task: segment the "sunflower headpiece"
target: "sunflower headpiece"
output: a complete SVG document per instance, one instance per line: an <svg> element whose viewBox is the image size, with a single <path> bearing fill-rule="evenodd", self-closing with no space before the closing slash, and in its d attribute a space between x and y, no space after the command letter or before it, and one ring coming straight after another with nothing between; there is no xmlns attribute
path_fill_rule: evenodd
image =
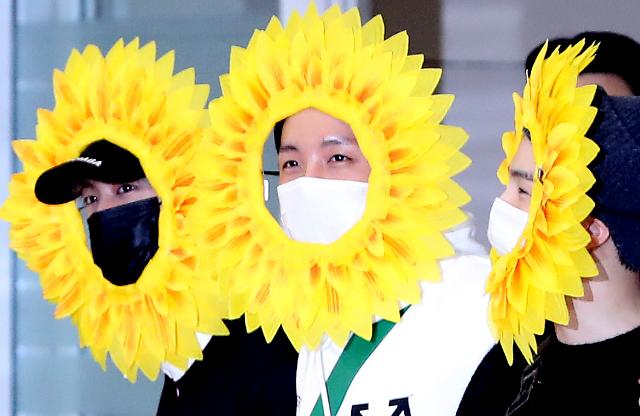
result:
<svg viewBox="0 0 640 416"><path fill-rule="evenodd" d="M581 224L593 209L594 203L585 193L596 181L587 166L595 157L598 151L597 145L585 136L598 110L590 105L596 89L595 85L576 87L577 77L593 58L598 45L586 47L583 41L561 52L557 49L545 59L547 47L546 43L536 59L522 96L514 93L515 113L515 131L506 132L501 139L506 157L498 169L498 178L506 186L510 180L509 167L523 139L527 136L531 141L536 169L534 176L528 223L515 248L508 254L501 256L493 249L491 253L493 268L487 284L487 290L491 297L489 314L493 333L500 342L510 364L513 360L513 342L517 345L528 362L532 361L533 353L537 351L536 334L543 334L546 320L567 325L569 317L565 296L578 297L583 295L582 278L596 276L596 266L586 247L590 240L589 234Z"/></svg>
<svg viewBox="0 0 640 416"><path fill-rule="evenodd" d="M104 57L95 45L71 53L64 71L54 70L53 80L55 103L54 111L39 109L35 140L16 140L13 147L24 167L23 171L13 175L9 188L9 196L1 211L2 217L11 223L10 239L12 248L40 278L44 298L56 304L55 318L70 317L79 330L80 345L89 347L95 359L105 368L107 352L121 372L134 383L139 368L150 379L156 379L161 362L168 362L185 369L188 360L203 357L195 333L226 334L226 329L220 318L226 311L217 302L215 283L198 275L194 246L183 220L197 200L192 193L193 173L189 168L201 138L206 119L205 103L208 96L208 85L196 85L193 68L173 75L174 53L170 52L157 60L155 43L140 47L137 39L127 44L120 39ZM133 153L139 160L148 179L162 201L159 223L159 248L135 283L120 287L110 283L94 263L87 245L82 218L73 202L60 205L46 205L35 199L34 188L37 178L46 170L76 157L90 144L105 139Z"/></svg>
<svg viewBox="0 0 640 416"><path fill-rule="evenodd" d="M459 207L469 201L469 195L450 178L470 165L469 159L458 151L468 137L462 129L440 124L454 97L432 94L441 76L441 69L422 69L423 55L408 55L408 37L404 31L385 40L383 19L378 15L362 26L357 8L342 12L336 5L320 15L312 2L304 16L294 13L285 27L274 16L265 30L256 30L246 48L232 48L229 73L221 76L222 97L210 103L211 133L204 141L202 163L197 172L202 203L193 213L194 223L207 225L198 229L202 246L211 253L211 269L220 276L222 290L228 291L231 316L244 314L249 331L260 327L269 341L281 325L296 348L316 346L324 333L343 346L351 332L369 340L373 315L397 322L399 302L416 303L420 298L419 280L439 280L438 260L454 253L441 232L465 220ZM366 208L361 220L337 241L327 245L290 241L264 206L261 174L263 146L275 123L311 106L350 125L371 168Z"/></svg>

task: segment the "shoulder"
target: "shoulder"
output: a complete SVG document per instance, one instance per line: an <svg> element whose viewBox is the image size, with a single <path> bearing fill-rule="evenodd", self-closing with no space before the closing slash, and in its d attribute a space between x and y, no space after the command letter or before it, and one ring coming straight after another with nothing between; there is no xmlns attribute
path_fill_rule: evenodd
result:
<svg viewBox="0 0 640 416"><path fill-rule="evenodd" d="M457 412L457 416L484 414L505 414L509 406L517 396L519 391L521 375L527 364L520 354L516 354L513 365L509 365L499 344L496 344L486 355L476 370L465 392Z"/></svg>
<svg viewBox="0 0 640 416"><path fill-rule="evenodd" d="M435 296L450 295L460 300L472 300L483 305L488 305L488 297L485 292L485 287L487 278L491 269L491 265L489 259L485 256L467 255L445 259L440 262L441 280L434 282L427 282L423 283L423 296L428 298L431 291Z"/></svg>
<svg viewBox="0 0 640 416"><path fill-rule="evenodd" d="M495 342L489 328L488 317L489 297L485 290L486 280L490 270L490 263L487 257L480 256L460 256L442 261L440 265L442 274L440 281L422 283L422 300L419 305L415 305L408 311L414 315L407 318L420 320L423 324L431 326L430 337L437 333L442 337L443 353L454 350L458 352L457 356L466 355L470 360L469 364L475 368L482 358Z"/></svg>
<svg viewBox="0 0 640 416"><path fill-rule="evenodd" d="M486 256L474 255L462 255L458 256L447 258L440 262L440 266L443 279L447 278L450 279L469 279L469 281L475 281L480 280L484 282L488 275L491 269L491 264L489 258Z"/></svg>

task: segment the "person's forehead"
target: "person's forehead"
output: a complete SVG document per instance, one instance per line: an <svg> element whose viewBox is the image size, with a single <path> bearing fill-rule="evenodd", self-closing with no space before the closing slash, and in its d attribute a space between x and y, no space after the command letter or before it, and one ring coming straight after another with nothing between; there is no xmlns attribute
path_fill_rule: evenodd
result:
<svg viewBox="0 0 640 416"><path fill-rule="evenodd" d="M91 190L96 190L101 188L105 186L111 186L108 183L96 180L90 179L85 179L78 183L78 187L80 191Z"/></svg>
<svg viewBox="0 0 640 416"><path fill-rule="evenodd" d="M515 154L511 162L510 167L533 172L535 165L535 160L532 146L530 140L523 139L520 144L518 149Z"/></svg>
<svg viewBox="0 0 640 416"><path fill-rule="evenodd" d="M283 139L287 139L292 135L294 139L297 136L309 136L321 138L332 135L343 136L353 136L351 128L346 122L314 108L307 108L287 118L284 123L283 128Z"/></svg>

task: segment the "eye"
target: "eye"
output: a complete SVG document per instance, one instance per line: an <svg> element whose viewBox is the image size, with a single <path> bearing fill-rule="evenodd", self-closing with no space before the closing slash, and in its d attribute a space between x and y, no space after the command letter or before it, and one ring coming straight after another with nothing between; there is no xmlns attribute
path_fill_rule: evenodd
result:
<svg viewBox="0 0 640 416"><path fill-rule="evenodd" d="M137 186L134 185L129 183L124 183L118 187L117 192L116 192L118 195L131 192L137 189Z"/></svg>
<svg viewBox="0 0 640 416"><path fill-rule="evenodd" d="M518 194L530 196L530 192L529 192L526 190L520 187L518 189Z"/></svg>
<svg viewBox="0 0 640 416"><path fill-rule="evenodd" d="M335 154L328 160L331 162L341 162L353 160L351 158L345 155L341 154Z"/></svg>
<svg viewBox="0 0 640 416"><path fill-rule="evenodd" d="M93 195L89 195L82 197L82 202L83 208L97 202L98 199L97 196Z"/></svg>
<svg viewBox="0 0 640 416"><path fill-rule="evenodd" d="M298 161L294 160L288 160L283 163L282 168L283 169L291 168L299 166Z"/></svg>

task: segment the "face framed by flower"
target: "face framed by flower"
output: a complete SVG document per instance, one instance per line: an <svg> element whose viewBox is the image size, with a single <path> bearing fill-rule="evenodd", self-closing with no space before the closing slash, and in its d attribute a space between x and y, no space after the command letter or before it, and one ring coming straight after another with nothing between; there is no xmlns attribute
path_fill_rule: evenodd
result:
<svg viewBox="0 0 640 416"><path fill-rule="evenodd" d="M509 363L513 362L513 342L517 345L527 361L531 362L537 349L536 334L543 334L546 320L566 325L570 319L565 298L583 296L582 278L596 276L597 268L586 248L591 238L581 223L594 208L594 203L585 193L596 181L587 166L597 156L598 146L585 136L597 112L591 104L596 88L595 84L576 88L577 77L593 58L597 45L586 47L583 41L560 52L556 49L546 60L547 46L543 47L536 60L522 95L514 94L515 112L515 130L504 133L502 140L505 157L498 170L498 178L507 188L506 195L514 186L516 166L522 159L528 167L522 176L528 176L530 183L528 190L528 218L522 234L510 252L499 254L494 248L491 253L492 271L487 284L487 291L491 296L489 313L492 331L501 344ZM519 205L512 200L511 205Z"/></svg>
<svg viewBox="0 0 640 416"><path fill-rule="evenodd" d="M221 76L222 97L210 103L211 128L204 141L196 178L202 202L190 216L195 224L208 224L193 231L201 248L209 253L207 268L217 275L223 291L229 295L230 316L235 317L245 314L248 330L260 327L269 341L281 326L297 349L304 345L314 348L325 333L342 346L352 332L370 340L373 316L399 321L399 302L416 303L420 301L420 280L439 280L438 260L453 254L453 250L441 233L466 219L459 207L469 201L469 195L450 178L468 166L470 160L459 151L468 136L462 129L440 124L453 100L453 96L433 94L442 71L422 68L423 56L408 54L408 38L405 31L384 40L384 25L380 15L362 26L357 8L342 13L336 5L320 15L313 4L303 16L294 13L285 27L274 17L265 30L256 30L246 48L232 48L229 73ZM290 239L264 207L262 183L262 157L264 142L276 123L311 107L349 125L370 167L366 207L360 220L339 239L329 244L306 243Z"/></svg>
<svg viewBox="0 0 640 416"><path fill-rule="evenodd" d="M206 113L204 106L208 96L208 86L195 84L195 75L192 68L173 75L174 53L170 52L157 60L155 43L141 46L137 38L127 44L120 39L105 56L94 44L72 52L63 71L54 71L54 92L56 104L53 110L39 109L35 140L18 140L12 144L25 169L11 178L9 196L1 211L2 217L11 223L10 244L27 266L39 275L44 298L56 304L55 318L70 318L78 328L81 346L88 348L104 370L107 354L130 382L136 382L138 369L151 379L155 379L164 361L186 369L188 360L203 358L195 333L228 334L221 319L226 313L223 303L216 298L217 286L212 280L198 278L196 252L183 221L198 198L192 193L193 173L189 168L201 139ZM106 140L130 152L138 158L150 183L162 202L159 218L158 250L135 283L119 286L106 279L94 261L87 244L83 220L74 202L57 205L43 204L34 195L35 182L44 171L77 157L88 146L100 140Z"/></svg>

